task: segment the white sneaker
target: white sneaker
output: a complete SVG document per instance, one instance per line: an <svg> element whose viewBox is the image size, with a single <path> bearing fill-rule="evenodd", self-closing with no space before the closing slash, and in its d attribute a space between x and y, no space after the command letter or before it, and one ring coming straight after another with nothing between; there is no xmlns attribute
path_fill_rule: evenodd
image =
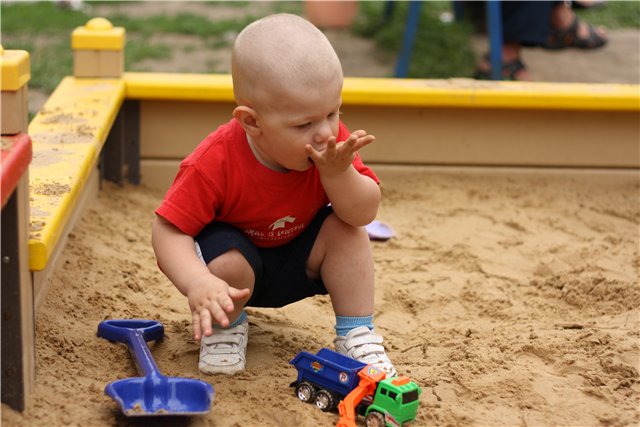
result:
<svg viewBox="0 0 640 427"><path fill-rule="evenodd" d="M365 326L361 326L353 329L344 336L335 337L334 344L337 352L362 362L374 365L386 373L388 377L396 376L397 372L387 355L383 344L383 338L372 330Z"/></svg>
<svg viewBox="0 0 640 427"><path fill-rule="evenodd" d="M198 367L200 371L205 374L224 374L231 375L245 369L246 351L248 336L248 321L245 321L234 327L226 329L214 328L214 333L210 336L204 336L201 340L201 348Z"/></svg>

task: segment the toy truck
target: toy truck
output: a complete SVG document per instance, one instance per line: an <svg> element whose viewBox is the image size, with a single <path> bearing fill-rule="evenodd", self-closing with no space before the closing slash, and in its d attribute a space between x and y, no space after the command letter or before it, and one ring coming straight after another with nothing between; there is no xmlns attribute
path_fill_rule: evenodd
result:
<svg viewBox="0 0 640 427"><path fill-rule="evenodd" d="M323 411L331 411L338 406L340 417L337 427L356 427L356 413L364 416L367 427L400 426L415 419L418 410L421 388L407 377L402 376L385 379L385 373L374 366L366 364L328 349L323 348L316 355L303 351L289 362L298 370L298 377L291 385L295 390L297 397L304 402L313 403Z"/></svg>

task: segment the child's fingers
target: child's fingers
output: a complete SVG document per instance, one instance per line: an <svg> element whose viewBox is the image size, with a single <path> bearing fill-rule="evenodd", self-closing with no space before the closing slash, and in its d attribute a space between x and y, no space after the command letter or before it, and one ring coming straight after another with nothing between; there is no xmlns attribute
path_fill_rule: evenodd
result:
<svg viewBox="0 0 640 427"><path fill-rule="evenodd" d="M234 303L230 295L228 294L220 294L218 297L218 304L221 309L225 312L230 312L234 310ZM229 291L233 288L229 287Z"/></svg>
<svg viewBox="0 0 640 427"><path fill-rule="evenodd" d="M332 136L327 143L326 150L325 148L326 154L330 156L330 158L336 154L337 148L336 138Z"/></svg>
<svg viewBox="0 0 640 427"><path fill-rule="evenodd" d="M250 290L248 289L238 289L233 287L229 287L229 295L232 300L238 300L242 299L246 297L250 294Z"/></svg>
<svg viewBox="0 0 640 427"><path fill-rule="evenodd" d="M219 325L224 328L228 326L229 322L228 318L225 311L221 306L218 301L211 301L208 308L210 314L213 318L213 321ZM212 323L210 318L209 324Z"/></svg>
<svg viewBox="0 0 640 427"><path fill-rule="evenodd" d="M193 311L192 316L192 325L193 329L194 337L195 340L199 340L202 336L202 331L200 325L200 317L198 313Z"/></svg>
<svg viewBox="0 0 640 427"><path fill-rule="evenodd" d="M353 134L351 134L345 142L347 146L351 148L355 146L355 145L359 139L359 138L357 135Z"/></svg>
<svg viewBox="0 0 640 427"><path fill-rule="evenodd" d="M371 135L366 135L366 136L359 138L358 139L355 144L355 150L358 150L363 147L375 141L375 136Z"/></svg>
<svg viewBox="0 0 640 427"><path fill-rule="evenodd" d="M200 330L201 332L200 337L206 336L210 336L212 333L212 323L211 314L208 308L203 307L196 313L194 313L194 318L196 315L199 319L197 323L194 323L194 329L195 325L199 325Z"/></svg>
<svg viewBox="0 0 640 427"><path fill-rule="evenodd" d="M309 144L308 143L305 147L307 153L309 158L315 163L319 160L320 156L320 153L316 150Z"/></svg>

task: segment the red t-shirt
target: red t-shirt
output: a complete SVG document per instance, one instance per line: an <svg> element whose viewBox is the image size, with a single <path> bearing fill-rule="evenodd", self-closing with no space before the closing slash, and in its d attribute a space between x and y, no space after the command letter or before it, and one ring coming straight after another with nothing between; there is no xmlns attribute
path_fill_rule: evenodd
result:
<svg viewBox="0 0 640 427"><path fill-rule="evenodd" d="M207 136L182 162L178 173L156 213L176 226L183 232L194 237L209 223L214 220L230 224L241 230L259 247L275 247L289 242L303 231L321 208L330 202L322 186L317 169L313 167L303 172L291 171L284 173L271 170L260 163L252 152L243 129L236 120L232 119ZM379 182L373 171L363 164L357 152L352 165L362 174L371 177L375 182ZM344 124L340 123L337 141L345 141L350 133Z"/></svg>

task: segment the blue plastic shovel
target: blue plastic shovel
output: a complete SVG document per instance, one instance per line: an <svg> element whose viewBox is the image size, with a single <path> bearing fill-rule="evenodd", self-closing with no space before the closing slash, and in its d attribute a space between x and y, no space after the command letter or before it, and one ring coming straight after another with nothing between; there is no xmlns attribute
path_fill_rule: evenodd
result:
<svg viewBox="0 0 640 427"><path fill-rule="evenodd" d="M205 414L209 412L214 393L213 386L201 380L175 377L167 377L161 374L151 354L146 342L162 339L165 330L161 323L149 320L107 320L100 323L98 329L98 336L111 341L127 344L131 353L135 359L138 370L144 376L140 377L123 379L112 382L105 387L105 393L115 400L123 413L127 416L188 415Z"/></svg>

